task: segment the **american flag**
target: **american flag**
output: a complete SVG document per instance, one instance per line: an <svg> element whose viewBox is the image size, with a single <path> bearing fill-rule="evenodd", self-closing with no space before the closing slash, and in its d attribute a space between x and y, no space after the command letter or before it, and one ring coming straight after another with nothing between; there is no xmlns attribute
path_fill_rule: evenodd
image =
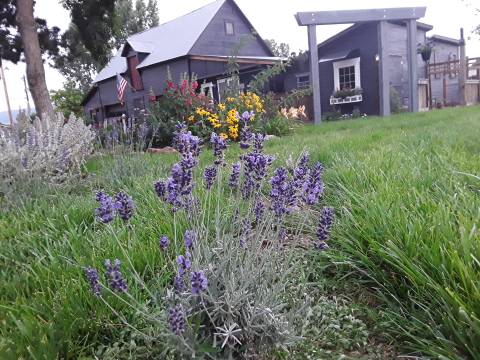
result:
<svg viewBox="0 0 480 360"><path fill-rule="evenodd" d="M128 84L127 80L123 77L117 73L117 90L118 100L119 100L121 105L123 106L124 102L125 90Z"/></svg>

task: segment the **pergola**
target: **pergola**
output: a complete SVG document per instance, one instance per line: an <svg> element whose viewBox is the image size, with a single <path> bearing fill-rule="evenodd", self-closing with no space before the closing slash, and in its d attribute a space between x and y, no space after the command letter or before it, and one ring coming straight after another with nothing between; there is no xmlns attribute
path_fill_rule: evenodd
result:
<svg viewBox="0 0 480 360"><path fill-rule="evenodd" d="M319 65L316 30L317 25L326 25L371 22L378 22L379 66L380 116L390 116L390 89L388 69L388 55L387 29L386 22L391 21L407 21L407 38L409 82L409 111L418 112L417 55L417 20L425 16L426 7L409 7L407 8L393 8L358 10L326 11L314 12L299 12L295 16L299 25L308 27L308 37L310 57L310 77L313 90L314 118L315 124L319 124L321 120L321 107Z"/></svg>

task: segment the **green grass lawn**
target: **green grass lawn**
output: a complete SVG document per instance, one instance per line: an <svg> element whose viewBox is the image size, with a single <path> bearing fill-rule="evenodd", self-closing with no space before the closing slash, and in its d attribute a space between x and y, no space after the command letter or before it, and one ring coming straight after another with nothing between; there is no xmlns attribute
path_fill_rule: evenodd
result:
<svg viewBox="0 0 480 360"><path fill-rule="evenodd" d="M302 127L292 136L271 140L266 147L266 152L277 155L278 161L297 155L304 149L310 150L312 160L320 160L325 164L326 202L336 207L337 221L330 244L331 250L318 258L318 263L309 266L316 281L323 282L324 296L341 295L349 301L352 309L361 308L359 315L368 325L374 348L380 342L392 345L397 354L414 354L447 359L480 359L480 177L480 106L394 116L386 119L369 118ZM33 358L40 359L89 357L102 345L111 345L125 334L110 310L99 305L90 295L78 265L101 265L100 259L115 257L119 253L110 233L94 224L94 191L101 188L110 191L126 190L140 205L132 224L136 232L136 241L132 249L135 266L146 277L159 276L157 242L158 232L172 230L168 219L161 216L152 188L153 181L166 175L176 156L135 154L131 155L97 157L88 162L88 177L60 186L24 184L3 199L0 217L0 358ZM345 352L346 357L383 358L387 355L374 355L361 345L356 352ZM339 349L313 336L304 345L307 352L313 347L329 346L333 354ZM233 146L229 155L238 153Z"/></svg>

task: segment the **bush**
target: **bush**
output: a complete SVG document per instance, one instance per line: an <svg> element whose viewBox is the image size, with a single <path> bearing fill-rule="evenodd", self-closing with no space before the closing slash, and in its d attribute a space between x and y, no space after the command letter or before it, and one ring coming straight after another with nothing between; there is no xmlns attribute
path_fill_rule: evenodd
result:
<svg viewBox="0 0 480 360"><path fill-rule="evenodd" d="M48 117L43 120L36 118L32 123L25 117L18 117L16 125L12 128L0 128L0 179L9 182L28 177L36 177L44 179L53 179L58 180L63 179L69 175L79 172L87 157L91 152L94 135L89 126L84 125L83 120L72 115L66 122L62 114L57 114L54 120Z"/></svg>
<svg viewBox="0 0 480 360"><path fill-rule="evenodd" d="M163 355L172 350L177 357L241 358L258 357L275 349L284 348L297 340L295 322L306 314L304 301L298 306L286 300L292 295L287 290L298 283L293 273L297 267L296 254L302 255L303 250L297 250L296 242L305 229L317 226L317 238L302 234L302 244L322 251L328 248L326 243L333 221L332 209L324 207L319 217L318 225L309 223L312 218L305 213L317 214L315 208L323 194L322 167L319 162L311 168L306 152L291 168L278 167L268 183L267 178L274 157L263 153L263 135L253 134L248 147L254 146L251 151L241 156L241 162L232 165L231 171L223 159L227 141L214 133L211 138L215 161L203 170L203 186L194 182L199 153L199 139L183 129L177 132L174 144L181 155L181 160L171 168L171 177L156 182L154 187L167 218L173 219L173 235L159 234L158 251L169 265L167 271L173 274L166 291L159 291L159 284L155 281L142 279L133 266L125 244L117 241L128 265L124 274L119 260L105 262L107 284L101 283L98 271L89 267L84 269L92 293L113 309L108 300L117 299L133 308L138 319L122 319L136 335L149 334L145 341L169 345ZM115 221L128 222L134 211L133 200L121 192L114 197L101 192L96 195L100 205L96 212L97 221L104 223ZM143 303L129 294L129 288L144 289L148 299ZM158 350L153 347L142 355L148 357ZM150 324L146 329L137 327L146 323ZM132 278L127 281L129 272Z"/></svg>

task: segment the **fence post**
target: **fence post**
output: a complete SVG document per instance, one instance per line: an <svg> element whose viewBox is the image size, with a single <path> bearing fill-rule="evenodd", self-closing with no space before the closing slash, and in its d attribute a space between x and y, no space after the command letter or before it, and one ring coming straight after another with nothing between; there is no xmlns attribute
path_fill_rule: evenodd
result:
<svg viewBox="0 0 480 360"><path fill-rule="evenodd" d="M459 67L460 65L459 78L460 101L461 106L466 106L466 87L467 71L467 67L465 46L464 31L462 27L460 30L460 60Z"/></svg>

